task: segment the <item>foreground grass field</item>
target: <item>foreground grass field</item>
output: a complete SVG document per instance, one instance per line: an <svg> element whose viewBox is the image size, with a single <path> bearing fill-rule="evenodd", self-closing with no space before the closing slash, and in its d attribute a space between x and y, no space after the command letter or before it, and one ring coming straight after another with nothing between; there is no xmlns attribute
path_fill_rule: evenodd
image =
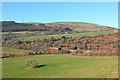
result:
<svg viewBox="0 0 120 80"><path fill-rule="evenodd" d="M28 40L32 40L31 41L39 39L48 38L54 37L55 38L59 38L63 36L67 36L74 37L78 37L91 36L95 36L99 34L112 34L117 32L113 31L100 31L98 32L92 32L80 33L66 34L62 34L54 35L50 35L36 36L26 37L25 36L24 41Z"/></svg>
<svg viewBox="0 0 120 80"><path fill-rule="evenodd" d="M3 59L2 70L3 75L1 76L4 78L103 78L118 77L117 73L118 71L118 57L116 56L106 57L108 56L100 57L102 56L96 57L82 57L78 56L64 55L41 55L37 56L33 56L19 57ZM36 60L39 64L40 65L44 65L43 67L34 69L26 69L25 70L26 66L25 64L26 60Z"/></svg>
<svg viewBox="0 0 120 80"><path fill-rule="evenodd" d="M12 54L21 55L25 54L29 52L29 50L27 50L15 49L7 47L2 47L2 53Z"/></svg>

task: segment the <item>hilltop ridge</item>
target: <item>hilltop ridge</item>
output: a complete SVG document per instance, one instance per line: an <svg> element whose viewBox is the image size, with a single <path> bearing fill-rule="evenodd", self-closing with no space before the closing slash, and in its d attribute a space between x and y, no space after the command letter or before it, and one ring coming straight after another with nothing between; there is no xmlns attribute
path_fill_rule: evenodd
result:
<svg viewBox="0 0 120 80"><path fill-rule="evenodd" d="M51 31L66 32L68 30L68 31L79 32L91 32L98 31L111 30L115 30L117 29L112 27L100 25L92 23L80 22L59 22L45 23L37 23L33 22L35 23L30 22L24 23L18 23L14 21L3 21L1 22L0 23L2 23L2 30L3 32L14 31ZM67 30L64 30L64 28L67 29Z"/></svg>

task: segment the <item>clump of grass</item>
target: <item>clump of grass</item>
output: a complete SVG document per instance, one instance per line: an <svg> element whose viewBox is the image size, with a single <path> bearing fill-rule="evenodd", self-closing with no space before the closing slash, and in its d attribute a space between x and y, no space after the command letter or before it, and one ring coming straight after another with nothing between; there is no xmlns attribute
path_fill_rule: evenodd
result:
<svg viewBox="0 0 120 80"><path fill-rule="evenodd" d="M39 67L38 62L34 60L27 60L26 63L27 66L26 69L34 69Z"/></svg>

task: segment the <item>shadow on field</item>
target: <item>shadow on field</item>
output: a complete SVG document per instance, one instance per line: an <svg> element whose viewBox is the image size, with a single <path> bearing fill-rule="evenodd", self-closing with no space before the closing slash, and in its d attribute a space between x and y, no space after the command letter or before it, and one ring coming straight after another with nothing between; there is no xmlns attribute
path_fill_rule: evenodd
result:
<svg viewBox="0 0 120 80"><path fill-rule="evenodd" d="M37 68L39 68L47 66L48 65L38 65Z"/></svg>

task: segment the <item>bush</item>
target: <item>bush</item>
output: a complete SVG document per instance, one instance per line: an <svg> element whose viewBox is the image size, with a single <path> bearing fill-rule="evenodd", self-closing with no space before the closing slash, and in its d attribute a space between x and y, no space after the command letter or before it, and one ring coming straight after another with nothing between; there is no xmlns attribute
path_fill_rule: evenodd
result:
<svg viewBox="0 0 120 80"><path fill-rule="evenodd" d="M14 57L17 55L13 54L3 53L2 56L2 58Z"/></svg>
<svg viewBox="0 0 120 80"><path fill-rule="evenodd" d="M63 54L70 54L72 52L69 50L61 50Z"/></svg>
<svg viewBox="0 0 120 80"><path fill-rule="evenodd" d="M86 38L86 40L84 40L84 44L89 44L89 42Z"/></svg>
<svg viewBox="0 0 120 80"><path fill-rule="evenodd" d="M9 57L15 57L17 55L15 54L10 54Z"/></svg>
<svg viewBox="0 0 120 80"><path fill-rule="evenodd" d="M65 39L65 36L62 36L61 39Z"/></svg>
<svg viewBox="0 0 120 80"><path fill-rule="evenodd" d="M79 48L80 49L87 49L87 46L83 44L84 45L80 45Z"/></svg>
<svg viewBox="0 0 120 80"><path fill-rule="evenodd" d="M92 46L90 45L87 47L90 51L92 48Z"/></svg>
<svg viewBox="0 0 120 80"><path fill-rule="evenodd" d="M118 48L118 44L113 44L113 48Z"/></svg>
<svg viewBox="0 0 120 80"><path fill-rule="evenodd" d="M30 40L26 41L26 44L31 44L32 41L28 41Z"/></svg>
<svg viewBox="0 0 120 80"><path fill-rule="evenodd" d="M96 48L99 48L99 45L95 45Z"/></svg>
<svg viewBox="0 0 120 80"><path fill-rule="evenodd" d="M76 54L80 53L78 52L80 51L75 51Z"/></svg>
<svg viewBox="0 0 120 80"><path fill-rule="evenodd" d="M35 55L37 53L35 52L29 52L29 55Z"/></svg>
<svg viewBox="0 0 120 80"><path fill-rule="evenodd" d="M2 56L2 58L7 58L7 53L3 53Z"/></svg>
<svg viewBox="0 0 120 80"><path fill-rule="evenodd" d="M27 60L26 62L27 68L25 69L31 69L38 68L39 65L38 64L35 60Z"/></svg>
<svg viewBox="0 0 120 80"><path fill-rule="evenodd" d="M75 46L74 49L77 49L77 46Z"/></svg>
<svg viewBox="0 0 120 80"><path fill-rule="evenodd" d="M64 45L59 45L59 48L62 48L63 46Z"/></svg>
<svg viewBox="0 0 120 80"><path fill-rule="evenodd" d="M24 42L20 40L15 43L19 44L22 44Z"/></svg>

